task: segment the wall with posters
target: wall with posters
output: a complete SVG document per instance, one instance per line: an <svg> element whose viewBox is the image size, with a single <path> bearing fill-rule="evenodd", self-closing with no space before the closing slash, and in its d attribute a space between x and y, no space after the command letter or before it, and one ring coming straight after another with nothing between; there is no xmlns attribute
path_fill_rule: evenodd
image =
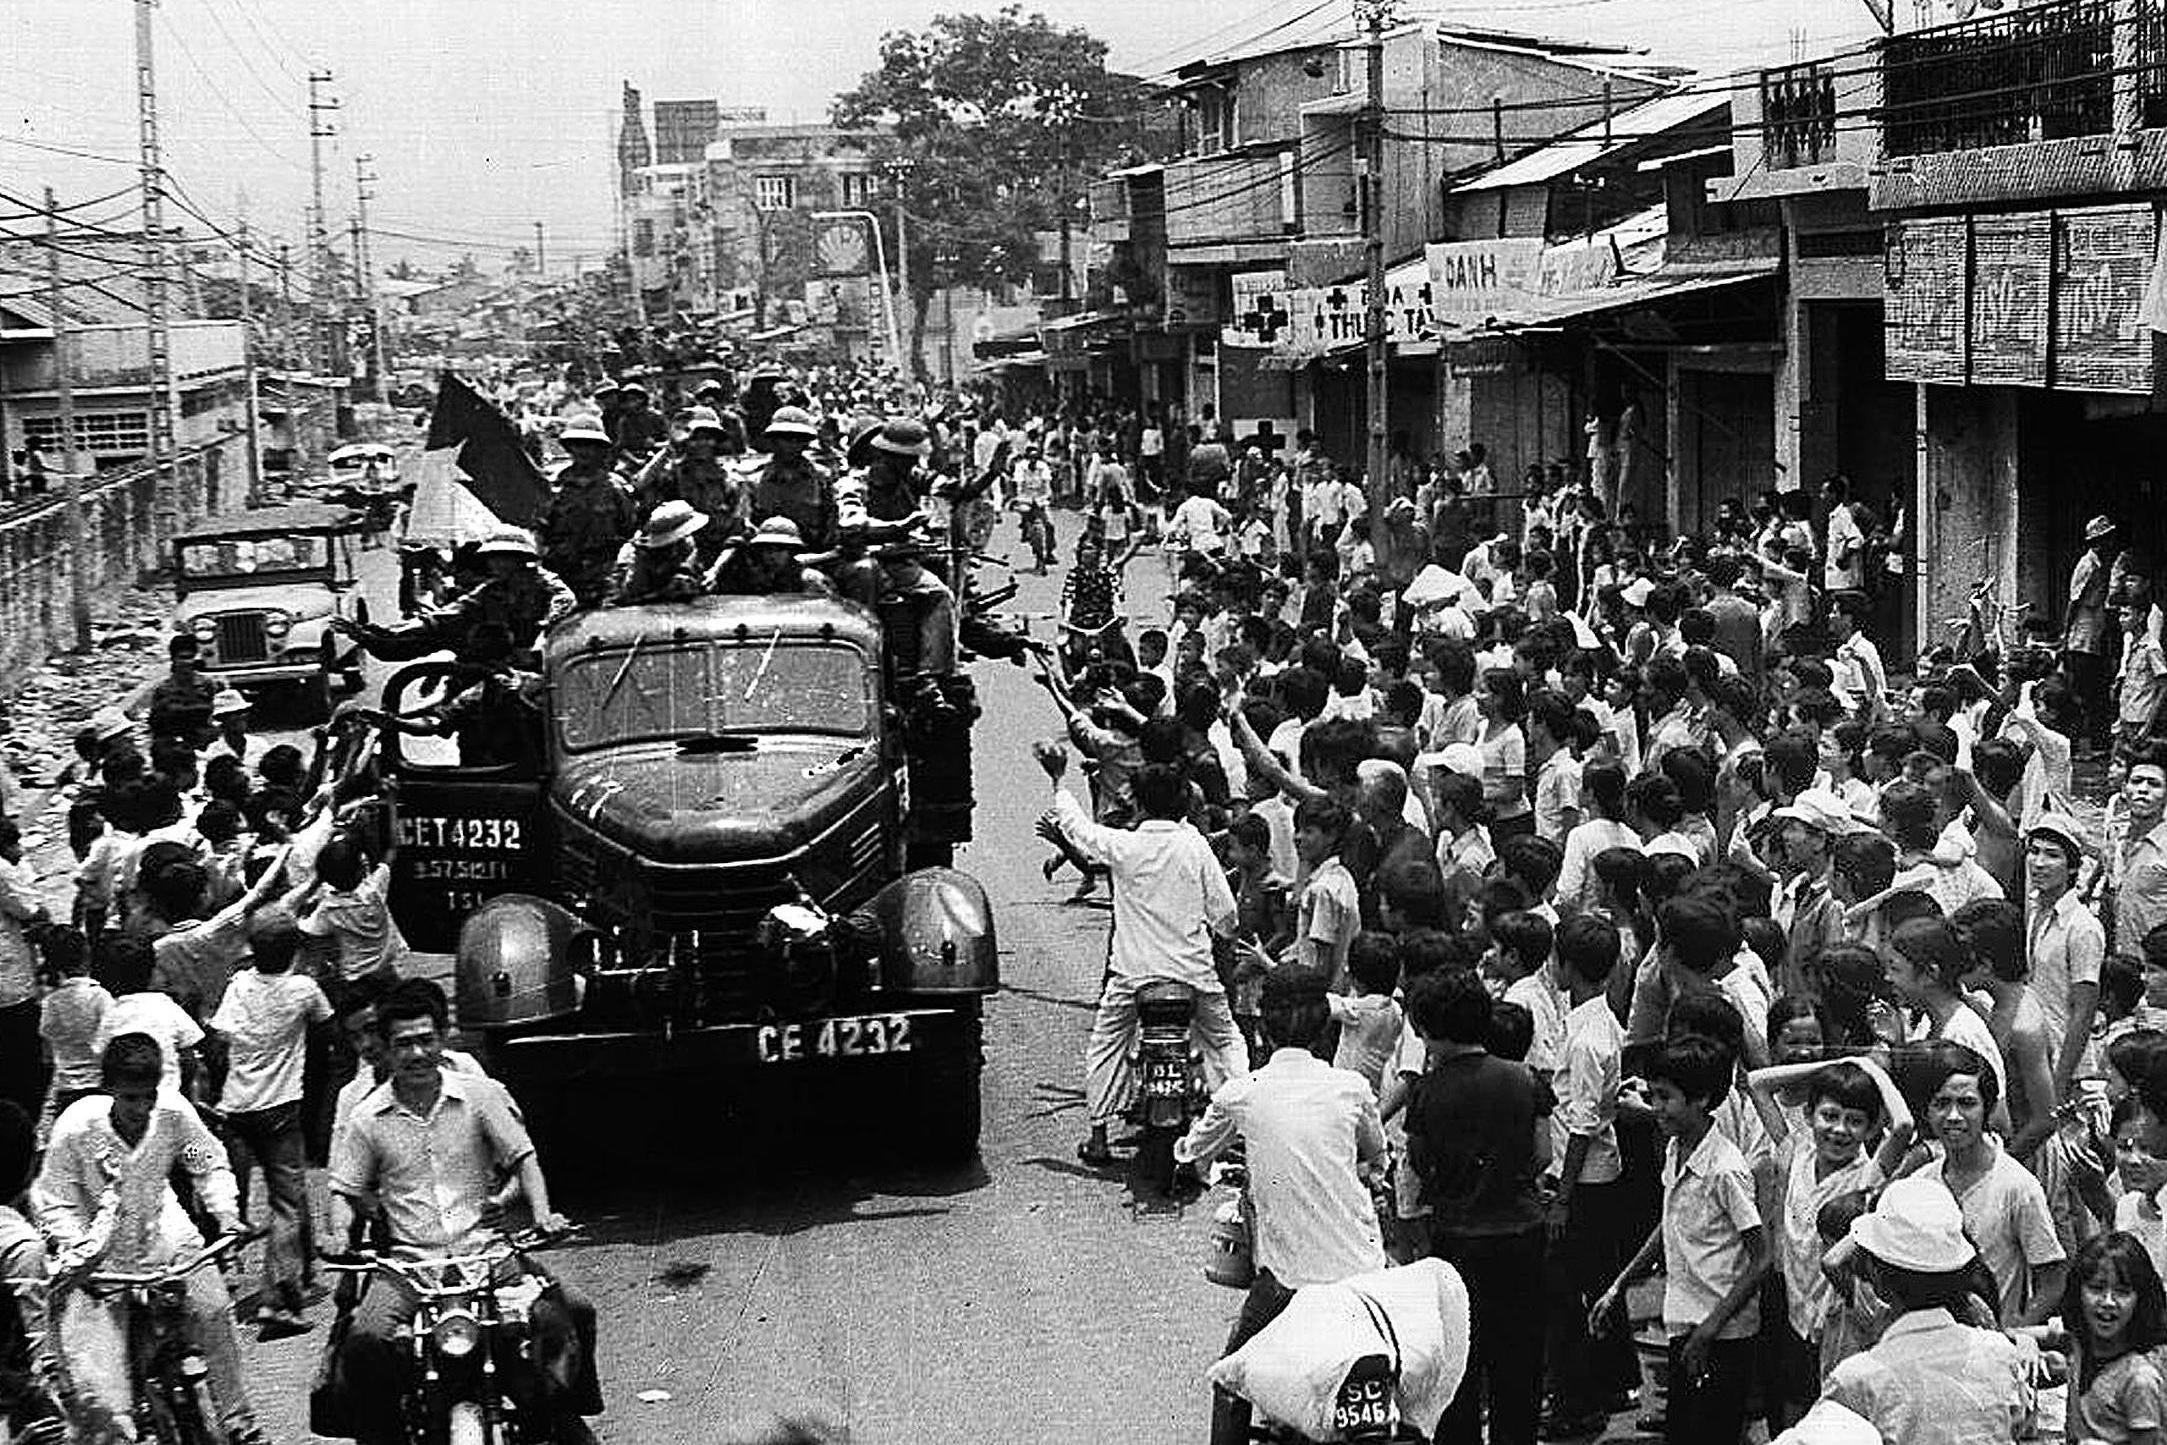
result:
<svg viewBox="0 0 2167 1445"><path fill-rule="evenodd" d="M2141 203L2010 214L1985 214L1891 222L1887 229L1884 290L1888 378L1940 385L2000 385L2151 396L2159 383L2159 344L2143 314L2157 254L2159 222L2155 205Z"/></svg>

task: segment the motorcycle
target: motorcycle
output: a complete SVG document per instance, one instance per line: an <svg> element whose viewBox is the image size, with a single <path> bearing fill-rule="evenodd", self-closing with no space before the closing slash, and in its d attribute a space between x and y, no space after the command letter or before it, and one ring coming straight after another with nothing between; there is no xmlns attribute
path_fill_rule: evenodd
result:
<svg viewBox="0 0 2167 1445"><path fill-rule="evenodd" d="M1056 541L1053 527L1045 503L1036 498L1024 498L1012 503L1019 516L1019 526L1022 539L1031 550L1035 559L1035 570L1038 575L1045 575L1056 554Z"/></svg>
<svg viewBox="0 0 2167 1445"><path fill-rule="evenodd" d="M1170 980L1152 980L1137 988L1139 1109L1142 1132L1137 1158L1143 1174L1164 1193L1173 1193L1176 1183L1174 1144L1188 1126L1198 1091L1198 1072L1191 1045L1191 1029L1196 1007L1196 992L1188 985Z"/></svg>
<svg viewBox="0 0 2167 1445"><path fill-rule="evenodd" d="M75 1277L77 1287L94 1297L118 1292L127 1303L127 1346L130 1378L138 1382L134 1411L137 1438L165 1445L226 1445L230 1438L208 1377L208 1366L201 1348L191 1337L185 1309L189 1277L204 1268L218 1265L256 1234L228 1234L203 1247L192 1259L142 1271L86 1269Z"/></svg>
<svg viewBox="0 0 2167 1445"><path fill-rule="evenodd" d="M417 1301L415 1312L397 1336L411 1351L403 1403L409 1441L417 1445L536 1445L554 1438L554 1423L529 1411L507 1394L507 1375L519 1369L538 1379L543 1367L533 1353L532 1313L550 1285L544 1277L521 1268L511 1280L499 1277L524 1254L573 1236L530 1230L472 1254L413 1260L372 1252L325 1261L329 1272L363 1278L382 1275L387 1285L406 1288Z"/></svg>

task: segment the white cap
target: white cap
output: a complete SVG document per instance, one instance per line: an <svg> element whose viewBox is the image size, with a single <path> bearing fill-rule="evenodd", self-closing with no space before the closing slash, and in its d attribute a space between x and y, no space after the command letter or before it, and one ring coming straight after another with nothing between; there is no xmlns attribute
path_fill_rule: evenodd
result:
<svg viewBox="0 0 2167 1445"><path fill-rule="evenodd" d="M1638 608L1645 607L1653 590L1653 583L1644 578L1637 578L1622 589L1621 598L1626 605Z"/></svg>
<svg viewBox="0 0 2167 1445"><path fill-rule="evenodd" d="M1977 1255L1965 1233L1962 1212L1951 1191L1939 1179L1912 1177L1895 1181L1885 1189L1874 1209L1851 1222L1849 1237L1861 1248L1888 1265L1924 1273L1948 1273L1965 1268Z"/></svg>
<svg viewBox="0 0 2167 1445"><path fill-rule="evenodd" d="M1819 1399L1795 1424L1772 1440L1771 1445L1883 1445L1883 1438L1873 1424L1847 1407L1830 1399Z"/></svg>
<svg viewBox="0 0 2167 1445"><path fill-rule="evenodd" d="M1803 822L1832 836L1842 836L1863 830L1864 826L1854 818L1847 803L1831 790L1808 790L1797 795L1792 804L1775 810L1772 816L1778 820L1790 820Z"/></svg>

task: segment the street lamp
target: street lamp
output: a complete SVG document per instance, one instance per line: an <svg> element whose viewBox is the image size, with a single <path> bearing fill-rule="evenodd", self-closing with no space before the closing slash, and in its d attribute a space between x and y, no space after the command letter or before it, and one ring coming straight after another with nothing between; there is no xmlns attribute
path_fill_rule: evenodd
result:
<svg viewBox="0 0 2167 1445"><path fill-rule="evenodd" d="M845 209L813 212L814 220L863 220L870 232L874 248L876 265L880 275L891 363L900 369L907 369L902 353L894 287L887 268L884 243L881 235L877 216L869 210Z"/></svg>

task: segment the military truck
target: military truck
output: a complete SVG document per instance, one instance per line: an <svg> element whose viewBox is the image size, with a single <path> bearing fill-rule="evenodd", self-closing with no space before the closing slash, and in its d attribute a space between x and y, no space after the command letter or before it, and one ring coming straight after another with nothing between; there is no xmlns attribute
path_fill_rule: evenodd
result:
<svg viewBox="0 0 2167 1445"><path fill-rule="evenodd" d="M993 912L977 880L944 864L969 831L970 679L959 676L910 711L891 700L882 623L864 607L822 595L728 596L590 611L565 620L540 639L540 684L485 727L538 728L539 746L490 752L540 760L467 765L436 739L383 735L378 759L394 854L391 907L413 949L455 954L457 1018L531 1113L610 1084L736 1076L740 1082L698 1096L741 1098L764 1083L797 1096L818 1076L857 1074L861 1097L901 1105L919 1151L951 1158L971 1154L979 1134L982 1000L998 986ZM385 710L410 714L444 693L453 664L413 663L386 681Z"/></svg>

